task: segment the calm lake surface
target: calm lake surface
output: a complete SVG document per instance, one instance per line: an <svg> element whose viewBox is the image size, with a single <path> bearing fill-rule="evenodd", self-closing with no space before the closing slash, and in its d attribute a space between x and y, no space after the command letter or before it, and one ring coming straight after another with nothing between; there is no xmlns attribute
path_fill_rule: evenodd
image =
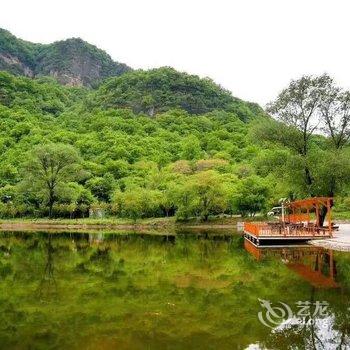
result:
<svg viewBox="0 0 350 350"><path fill-rule="evenodd" d="M0 349L247 349L350 349L350 293L350 254L334 252L313 247L300 246L291 248L259 249L247 244L240 235L207 231L152 235L129 233L108 234L24 232L0 232Z"/></svg>

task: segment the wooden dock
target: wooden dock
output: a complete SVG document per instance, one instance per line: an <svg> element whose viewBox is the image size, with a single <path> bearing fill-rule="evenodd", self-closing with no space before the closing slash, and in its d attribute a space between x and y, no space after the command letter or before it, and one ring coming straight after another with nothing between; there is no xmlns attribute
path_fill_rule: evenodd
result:
<svg viewBox="0 0 350 350"><path fill-rule="evenodd" d="M264 245L268 245L291 244L297 242L305 242L311 240L315 240L331 238L334 227L331 218L331 210L333 203L333 199L329 197L316 197L292 202L285 203L286 214L282 206L282 215L279 221L265 222L244 222L244 234L245 238L257 246ZM327 226L323 226L323 221L320 214L323 209L326 209ZM310 215L311 211L315 213L314 221Z"/></svg>
<svg viewBox="0 0 350 350"><path fill-rule="evenodd" d="M332 237L332 232L330 232L328 228L318 228L314 226L305 226L302 224L289 224L275 223L253 222L246 222L244 225L244 237L257 246L262 245L287 244L293 242L305 242L309 240L329 238Z"/></svg>

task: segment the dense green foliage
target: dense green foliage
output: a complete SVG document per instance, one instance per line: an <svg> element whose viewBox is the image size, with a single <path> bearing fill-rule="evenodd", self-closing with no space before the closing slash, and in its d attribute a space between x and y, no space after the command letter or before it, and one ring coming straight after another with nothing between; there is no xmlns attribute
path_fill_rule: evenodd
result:
<svg viewBox="0 0 350 350"><path fill-rule="evenodd" d="M37 62L35 69L37 75L50 75L50 71L57 71L61 75L66 74L72 76L78 74L81 78L82 85L87 86L93 86L108 77L117 76L131 69L124 64L114 62L105 52L79 38L73 38L62 41L54 42L53 44L42 46L36 58ZM84 67L77 69L80 64L83 66L92 66L88 68L89 72L84 72ZM98 71L94 72L94 65L95 61L99 67Z"/></svg>
<svg viewBox="0 0 350 350"><path fill-rule="evenodd" d="M0 217L47 216L50 212L57 217L79 217L104 211L111 215L136 219L146 217L176 216L180 220L197 217L207 220L210 215L233 214L253 215L268 209L282 197L297 197L309 195L303 179L305 161L311 164L314 194L327 194L327 185L336 179L335 194L343 198L348 197L349 149L333 150L329 148L329 139L314 134L310 139L307 159L298 153L299 130L267 118L261 109L234 98L210 81L165 68L148 72L134 72L108 81L97 90L90 91L62 86L48 78L31 79L0 73ZM43 169L49 169L46 165L40 169L37 165L44 149L48 159L61 159L62 147L73 154L76 166L66 168L65 175L57 180L57 185L51 193L45 184L48 178L39 172ZM145 110L135 108L145 86L148 86L148 94L158 101L152 117ZM192 101L189 110L182 104L184 100ZM348 201L340 199L345 211ZM173 79L164 78L164 86L159 79L162 75ZM149 81L155 81L156 85L147 85Z"/></svg>
<svg viewBox="0 0 350 350"><path fill-rule="evenodd" d="M143 113L151 116L175 108L180 108L191 114L204 114L216 110L224 110L235 113L241 120L248 120L260 115L264 115L263 110L257 105L245 102L233 97L230 92L224 90L209 79L201 79L197 76L181 73L171 68L164 67L147 71L133 71L116 78L112 78L100 87L97 93L97 100L98 104L104 107L129 107L136 113Z"/></svg>
<svg viewBox="0 0 350 350"><path fill-rule="evenodd" d="M45 77L35 80L13 76L4 72L0 72L0 107L8 107L8 113L16 112L33 114L34 116L38 114L43 116L46 115L57 116L63 112L68 107L73 105L76 100L81 98L86 92L82 89L65 88L49 78ZM13 122L17 119L14 117Z"/></svg>
<svg viewBox="0 0 350 350"><path fill-rule="evenodd" d="M350 150L349 146L350 134L350 92L340 88L327 73L320 76L312 76L304 75L300 79L294 80L286 87L268 107L269 112L273 114L279 122L270 122L259 126L255 131L255 135L258 140L279 145L289 151L288 157L279 166L265 158L265 169L285 176L288 181L290 189L308 196L322 196L337 197L349 195L350 173ZM317 218L317 223L322 226L327 213L327 208L323 207ZM276 153L270 155L275 161ZM272 167L268 166L272 163Z"/></svg>
<svg viewBox="0 0 350 350"><path fill-rule="evenodd" d="M59 152L59 144L68 144L75 148L82 157L80 176L71 179L64 188L60 185L56 188L54 209L55 215L85 215L89 208L102 207L115 214L134 218L177 214L180 219L198 215L205 219L210 215L226 212L230 214L241 211L237 205L235 189L242 179L255 175L250 164L260 151L247 140L248 125L232 112L214 110L202 115L192 115L181 109L169 109L173 105L165 105L164 112L157 114L152 118L143 114L136 115L129 109L98 107L95 93L61 86L48 79L35 80L15 77L5 73L0 73L0 118L1 124L0 143L1 151L0 190L2 216L33 215L46 215L49 198L41 191L25 184L32 177L37 178L38 171L31 173L27 161L38 162L33 151L38 145L47 144L52 152ZM207 80L202 81L196 77L189 78L202 83L197 86L197 91L207 94L207 87L215 88L215 93L233 99L229 94ZM265 206L269 187L268 181L257 179L266 190L263 201ZM175 73L184 80L190 77L185 74ZM160 69L159 74L174 71L170 69ZM247 103L237 101L243 111ZM100 98L105 86L96 93ZM94 109L89 109L92 102ZM189 90L187 97L192 96Z"/></svg>
<svg viewBox="0 0 350 350"><path fill-rule="evenodd" d="M0 28L0 55L3 55L7 57L16 57L21 62L30 68L34 70L35 62L35 56L37 52L39 45L30 43L17 38L9 32L5 30ZM7 62L3 59L0 59L0 70L8 70L11 72L19 74L23 72L23 68L19 65L12 65Z"/></svg>

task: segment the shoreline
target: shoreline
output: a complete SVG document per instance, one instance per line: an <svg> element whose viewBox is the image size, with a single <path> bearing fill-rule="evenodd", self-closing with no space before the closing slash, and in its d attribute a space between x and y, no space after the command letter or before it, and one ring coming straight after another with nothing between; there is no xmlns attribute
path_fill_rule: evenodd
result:
<svg viewBox="0 0 350 350"><path fill-rule="evenodd" d="M117 222L110 222L101 220L97 222L93 221L85 221L87 222L64 220L61 222L58 220L48 221L50 220L37 221L33 220L17 221L9 221L0 221L0 231L45 231L43 230L57 231L70 230L83 231L87 230L100 231L106 230L111 231L152 231L167 230L206 229L227 229L236 231L237 227L237 221L227 222L220 222L216 221L204 223L206 222L190 222L178 223L173 220L142 222L137 223Z"/></svg>
<svg viewBox="0 0 350 350"><path fill-rule="evenodd" d="M233 234L237 234L237 224L243 218L231 218L217 219L207 222L192 221L186 222L177 222L171 217L166 219L161 219L141 220L140 222L132 223L124 221L117 221L109 219L91 220L87 219L79 220L54 220L43 219L35 220L8 220L0 221L0 231L7 232L49 232L58 234L64 232L76 232L96 234L103 232L106 233L119 233L162 234L173 234L179 232L188 230L192 232L201 231L206 232L210 230L216 231L222 233L223 230L229 231ZM350 252L350 220L339 220L336 222L341 225L339 231L334 233L334 238L308 241L310 245L332 250L337 251Z"/></svg>
<svg viewBox="0 0 350 350"><path fill-rule="evenodd" d="M349 252L350 252L350 224L348 223L344 223L346 224L341 224L339 231L334 233L333 237L321 240L314 240L309 242L309 244L327 249L331 249L336 251Z"/></svg>

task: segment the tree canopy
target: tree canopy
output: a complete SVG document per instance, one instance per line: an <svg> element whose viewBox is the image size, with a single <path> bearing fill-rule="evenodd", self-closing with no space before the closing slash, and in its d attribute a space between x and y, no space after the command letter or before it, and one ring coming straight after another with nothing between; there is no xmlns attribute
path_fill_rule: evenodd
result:
<svg viewBox="0 0 350 350"><path fill-rule="evenodd" d="M216 110L224 110L235 113L241 120L248 120L253 118L257 115L264 115L263 110L257 105L245 102L233 97L231 93L216 84L209 78L201 79L197 76L179 72L172 68L167 67L145 71L141 70L128 72L119 77L111 78L98 89L96 96L96 102L106 108L130 107L135 114L142 113L150 116L176 108L180 108L186 111L190 114L204 114Z"/></svg>
<svg viewBox="0 0 350 350"><path fill-rule="evenodd" d="M343 128L341 147L337 147L330 133L315 131L307 138L307 153L304 154L303 131L295 125L267 117L259 108L255 109L245 102L235 100L241 108L221 107L216 97L235 103L234 98L211 82L170 70L166 68L149 72L132 72L131 79L143 79L149 75L158 82L159 89L149 90L150 94L156 93L159 105L152 116L141 110L133 110L132 104L113 103L113 94L119 95L116 78L106 82L100 89L89 91L83 88L65 87L48 78L32 79L17 77L5 72L0 73L0 217L45 216L51 212L52 216L75 217L88 215L89 209L102 208L110 214L134 219L152 216L175 216L180 220L196 217L206 220L212 215L233 214L253 215L257 212L264 212L277 203L279 198L334 194L344 203L349 195L348 125L341 122L347 115L345 92L337 90L333 123L337 134ZM181 106L186 89L176 91L182 85L175 81L179 75L186 86L197 87L199 97L209 86L216 90L212 102L209 94L205 102L205 112L198 114ZM55 164L66 153L66 169L56 180L55 191L51 193L46 178L42 176L39 160L42 154L50 155ZM138 99L146 85L143 80L134 86L135 90L125 82L126 95L129 100ZM174 74L172 86L166 77L163 88L158 79L162 72ZM326 119L320 105L318 114L322 128L326 128ZM311 186L305 182L305 166L310 170ZM177 87L172 95L168 86ZM186 98L192 93L190 88Z"/></svg>

